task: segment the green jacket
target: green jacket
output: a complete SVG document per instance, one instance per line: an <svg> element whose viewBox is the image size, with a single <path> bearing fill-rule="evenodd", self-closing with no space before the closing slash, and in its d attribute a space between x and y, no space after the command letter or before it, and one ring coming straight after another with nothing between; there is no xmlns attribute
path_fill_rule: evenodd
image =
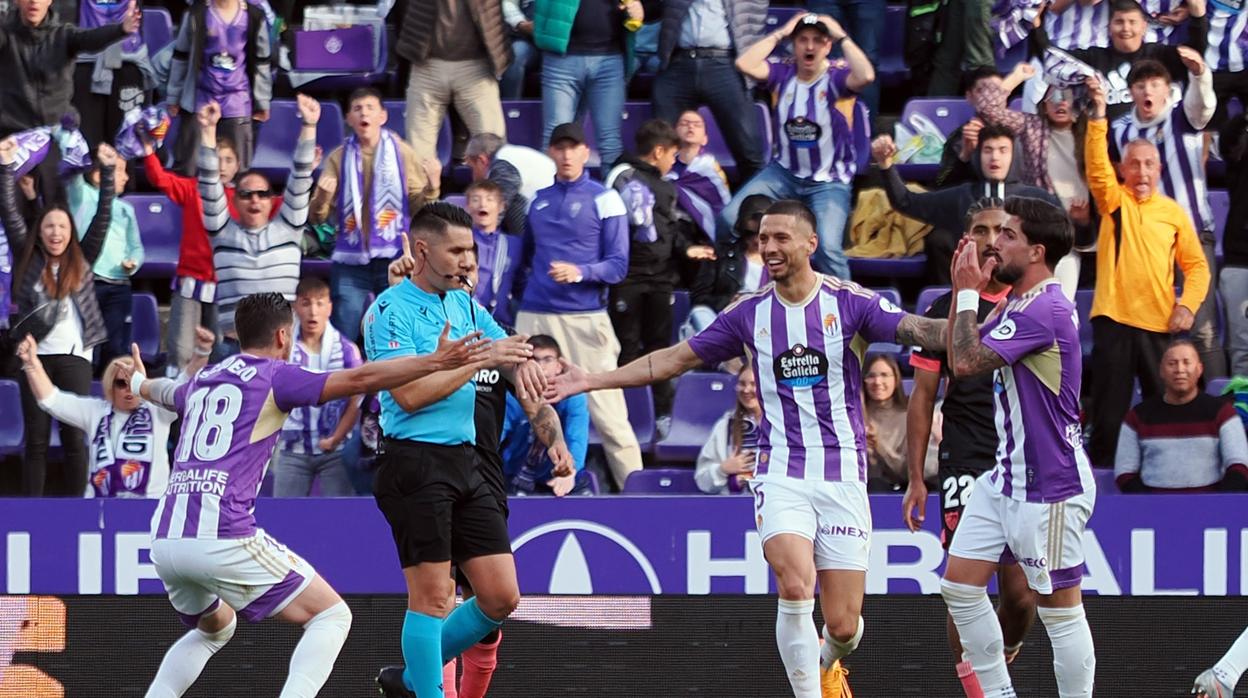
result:
<svg viewBox="0 0 1248 698"><path fill-rule="evenodd" d="M566 54L574 21L580 4L580 0L536 0L534 7L534 43L540 49L561 55ZM634 53L635 32L626 31L625 50L625 74L631 76L635 68Z"/></svg>

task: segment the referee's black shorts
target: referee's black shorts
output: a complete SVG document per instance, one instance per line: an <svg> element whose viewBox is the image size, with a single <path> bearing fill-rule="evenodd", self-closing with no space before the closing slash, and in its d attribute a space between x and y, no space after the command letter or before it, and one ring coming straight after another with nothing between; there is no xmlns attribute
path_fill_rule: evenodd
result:
<svg viewBox="0 0 1248 698"><path fill-rule="evenodd" d="M473 445L450 446L386 438L378 457L378 469L374 484L374 495L379 508L390 525L402 567L428 562L464 561L486 555L510 553L511 547L505 515L492 488L483 475Z"/></svg>

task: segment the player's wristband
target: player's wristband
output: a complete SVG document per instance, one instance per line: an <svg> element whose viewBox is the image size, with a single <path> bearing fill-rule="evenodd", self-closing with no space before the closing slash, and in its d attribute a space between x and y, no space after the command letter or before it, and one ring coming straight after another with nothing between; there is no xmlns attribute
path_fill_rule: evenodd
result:
<svg viewBox="0 0 1248 698"><path fill-rule="evenodd" d="M146 379L146 376L137 372L131 375L130 384L131 392L136 396L140 395L140 390L143 383Z"/></svg>
<svg viewBox="0 0 1248 698"><path fill-rule="evenodd" d="M978 312L980 297L977 291L969 289L965 289L958 292L956 298L956 312L959 313L966 311Z"/></svg>

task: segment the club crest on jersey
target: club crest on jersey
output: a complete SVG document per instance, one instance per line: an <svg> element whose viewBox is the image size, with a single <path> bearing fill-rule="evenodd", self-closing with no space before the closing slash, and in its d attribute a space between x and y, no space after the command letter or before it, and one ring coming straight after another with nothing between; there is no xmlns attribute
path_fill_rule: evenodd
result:
<svg viewBox="0 0 1248 698"><path fill-rule="evenodd" d="M829 364L827 357L820 351L798 344L776 357L774 364L774 369L776 381L791 388L810 387L826 380Z"/></svg>
<svg viewBox="0 0 1248 698"><path fill-rule="evenodd" d="M579 213L582 207L581 202L572 202L569 206L569 213L570 217L575 218Z"/></svg>
<svg viewBox="0 0 1248 698"><path fill-rule="evenodd" d="M994 339L1001 340L1008 340L1013 338L1017 331L1014 320L1006 319L1001 322L990 332L989 336Z"/></svg>
<svg viewBox="0 0 1248 698"><path fill-rule="evenodd" d="M823 326L825 334L831 335L835 334L836 325L837 323L837 316L833 313L827 313L823 319Z"/></svg>

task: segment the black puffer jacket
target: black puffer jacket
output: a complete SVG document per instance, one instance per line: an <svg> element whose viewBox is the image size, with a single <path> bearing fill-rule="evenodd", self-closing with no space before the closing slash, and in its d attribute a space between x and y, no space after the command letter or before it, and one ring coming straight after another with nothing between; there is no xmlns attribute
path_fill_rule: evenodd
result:
<svg viewBox="0 0 1248 698"><path fill-rule="evenodd" d="M664 179L656 167L630 155L624 155L606 179L607 184L622 195L629 218L630 238L629 270L623 284L675 283L676 265L692 242L684 222L677 220L675 213L677 195L674 183ZM652 242L643 242L637 229L639 223L632 217L639 213L630 202L630 194L626 191L632 181L643 185L654 197L650 216L656 239Z"/></svg>
<svg viewBox="0 0 1248 698"><path fill-rule="evenodd" d="M25 318L38 308L41 322L34 323L43 326L45 335L61 304L48 304L52 297L38 285L48 258L32 237L40 233L29 230L19 211L17 203L18 195L13 170L0 164L0 216L14 261L14 275L12 281L12 298L18 309L18 318ZM106 341L106 330L95 294L92 267L102 250L111 222L111 206L115 196L112 168L100 168L100 175L98 207L87 232L80 242L85 264L79 286L61 302L72 300L82 318L84 348L89 348ZM23 266L28 244L33 246L28 262ZM34 339L43 340L37 332Z"/></svg>
<svg viewBox="0 0 1248 698"><path fill-rule="evenodd" d="M71 108L75 59L79 53L100 51L127 36L119 24L86 30L58 21L51 13L38 28L26 26L14 10L0 27L0 64L6 73L0 83L0 138L28 129L56 124Z"/></svg>

